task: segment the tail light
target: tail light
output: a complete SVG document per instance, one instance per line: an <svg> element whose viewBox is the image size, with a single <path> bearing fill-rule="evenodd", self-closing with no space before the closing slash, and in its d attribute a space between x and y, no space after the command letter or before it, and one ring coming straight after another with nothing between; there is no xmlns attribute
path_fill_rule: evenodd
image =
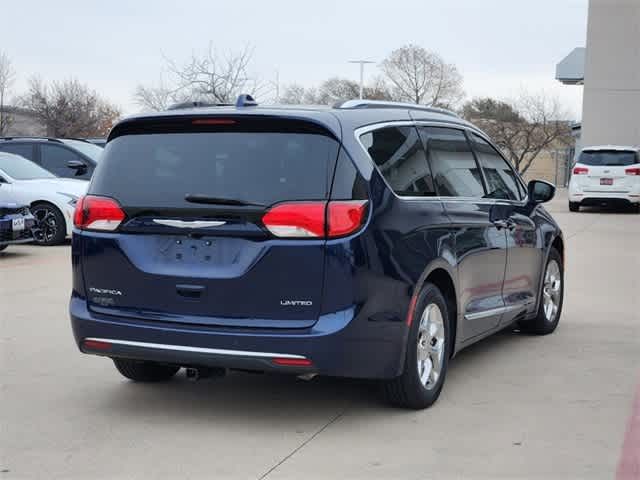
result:
<svg viewBox="0 0 640 480"><path fill-rule="evenodd" d="M576 175L585 175L589 173L589 169L585 167L575 167L573 170L573 174Z"/></svg>
<svg viewBox="0 0 640 480"><path fill-rule="evenodd" d="M118 202L110 198L88 195L79 199L76 205L74 216L74 227L84 230L112 231L116 229L125 218L125 214Z"/></svg>
<svg viewBox="0 0 640 480"><path fill-rule="evenodd" d="M631 168L625 169L625 174L628 175L636 176L640 176L640 168L638 167L633 167L635 168Z"/></svg>
<svg viewBox="0 0 640 480"><path fill-rule="evenodd" d="M355 232L360 228L364 221L368 202L364 200L348 201L289 202L275 205L263 216L262 221L266 228L275 236L289 238L335 238L349 235Z"/></svg>

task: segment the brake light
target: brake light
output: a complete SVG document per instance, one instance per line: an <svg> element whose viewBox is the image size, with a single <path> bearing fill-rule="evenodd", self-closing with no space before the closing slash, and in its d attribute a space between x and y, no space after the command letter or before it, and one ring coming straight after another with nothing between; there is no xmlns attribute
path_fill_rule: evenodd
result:
<svg viewBox="0 0 640 480"><path fill-rule="evenodd" d="M633 167L635 168L631 168L625 169L625 174L628 175L636 176L640 176L640 167Z"/></svg>
<svg viewBox="0 0 640 480"><path fill-rule="evenodd" d="M234 119L216 118L205 118L201 119L196 119L192 121L192 125L231 125L236 123Z"/></svg>
<svg viewBox="0 0 640 480"><path fill-rule="evenodd" d="M325 212L326 202L296 202L294 203L284 203L276 205L269 210L263 217L262 221L266 228L274 235L278 237L288 237L299 238L308 237L319 238L324 236L325 232Z"/></svg>
<svg viewBox="0 0 640 480"><path fill-rule="evenodd" d="M575 167L573 170L573 174L576 175L585 175L589 173L589 169L585 167Z"/></svg>
<svg viewBox="0 0 640 480"><path fill-rule="evenodd" d="M366 211L367 200L355 200L353 201L333 201L328 203L328 237L338 237L348 235L356 231L363 223Z"/></svg>
<svg viewBox="0 0 640 480"><path fill-rule="evenodd" d="M88 195L79 199L76 205L74 216L74 227L84 230L89 230L112 231L118 228L125 216L125 214L118 202L110 198Z"/></svg>
<svg viewBox="0 0 640 480"><path fill-rule="evenodd" d="M288 202L275 205L264 215L262 221L266 228L274 235L278 237L297 238L332 238L344 236L351 234L358 230L364 221L367 204L366 200L348 201Z"/></svg>

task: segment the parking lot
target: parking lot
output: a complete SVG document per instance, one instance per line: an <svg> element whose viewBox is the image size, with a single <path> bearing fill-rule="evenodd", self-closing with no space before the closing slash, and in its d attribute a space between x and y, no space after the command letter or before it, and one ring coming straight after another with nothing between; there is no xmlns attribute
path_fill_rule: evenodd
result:
<svg viewBox="0 0 640 480"><path fill-rule="evenodd" d="M553 336L535 337L507 331L473 346L453 360L442 396L433 408L418 412L393 409L380 402L375 388L366 382L319 378L308 383L294 378L234 373L224 378L191 383L182 375L167 384L151 385L134 384L123 379L107 359L80 355L73 341L67 313L70 279L70 247L10 246L0 257L0 478L237 478L241 479L368 478L542 478L613 479L620 459L639 457L640 442L631 411L640 379L640 216L629 213L592 210L569 214L564 191L549 207L564 230L567 254L565 306L560 326Z"/></svg>

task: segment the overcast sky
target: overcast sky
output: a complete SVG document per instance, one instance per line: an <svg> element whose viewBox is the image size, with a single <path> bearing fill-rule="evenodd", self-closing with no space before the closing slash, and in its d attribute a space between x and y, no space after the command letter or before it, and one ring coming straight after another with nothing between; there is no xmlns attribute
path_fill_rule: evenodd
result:
<svg viewBox="0 0 640 480"><path fill-rule="evenodd" d="M28 77L36 73L46 80L77 78L119 105L127 113L139 110L131 98L136 85L157 83L163 64L163 56L179 61L206 49L210 41L222 52L249 44L255 47L253 68L263 79L273 80L278 70L281 85L294 82L310 87L333 75L358 80L358 65L347 64L347 60L364 58L379 61L395 48L407 43L414 43L441 54L447 62L456 64L463 76L467 98L482 96L510 97L524 89L532 92L543 90L559 97L573 118L580 118L583 87L563 86L554 79L555 65L575 47L585 45L588 0L326 0L313 2L302 0L181 0L109 0L22 0L18 2L3 1L0 10L0 48L10 56L18 73L17 94L24 88ZM369 78L378 72L373 64L366 73Z"/></svg>

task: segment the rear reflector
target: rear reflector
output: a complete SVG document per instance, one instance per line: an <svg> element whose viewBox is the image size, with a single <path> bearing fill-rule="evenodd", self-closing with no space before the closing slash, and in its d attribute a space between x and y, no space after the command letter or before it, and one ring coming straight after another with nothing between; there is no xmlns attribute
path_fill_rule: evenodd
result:
<svg viewBox="0 0 640 480"><path fill-rule="evenodd" d="M110 198L88 195L79 199L76 204L74 215L74 227L85 230L114 231L126 217L118 202Z"/></svg>
<svg viewBox="0 0 640 480"><path fill-rule="evenodd" d="M628 175L636 176L640 176L640 168L636 167L632 168L629 168L625 170L625 174Z"/></svg>
<svg viewBox="0 0 640 480"><path fill-rule="evenodd" d="M589 169L585 167L575 167L573 170L573 174L576 175L580 175L587 174L589 173Z"/></svg>
<svg viewBox="0 0 640 480"><path fill-rule="evenodd" d="M112 345L112 344L107 342L95 340L84 340L83 342L83 346L88 349L93 350L107 350L111 349Z"/></svg>
<svg viewBox="0 0 640 480"><path fill-rule="evenodd" d="M288 366L309 367L313 365L311 360L303 358L302 359L298 358L273 358L272 361L275 365L284 366Z"/></svg>
<svg viewBox="0 0 640 480"><path fill-rule="evenodd" d="M354 201L344 201L290 202L278 204L271 208L262 218L263 224L274 236L286 238L334 238L348 235L357 231L364 222L367 204L367 200L356 200Z"/></svg>
<svg viewBox="0 0 640 480"><path fill-rule="evenodd" d="M413 321L413 318L417 301L417 292L412 295L408 309L407 315L406 322L408 326L412 326L411 325Z"/></svg>

